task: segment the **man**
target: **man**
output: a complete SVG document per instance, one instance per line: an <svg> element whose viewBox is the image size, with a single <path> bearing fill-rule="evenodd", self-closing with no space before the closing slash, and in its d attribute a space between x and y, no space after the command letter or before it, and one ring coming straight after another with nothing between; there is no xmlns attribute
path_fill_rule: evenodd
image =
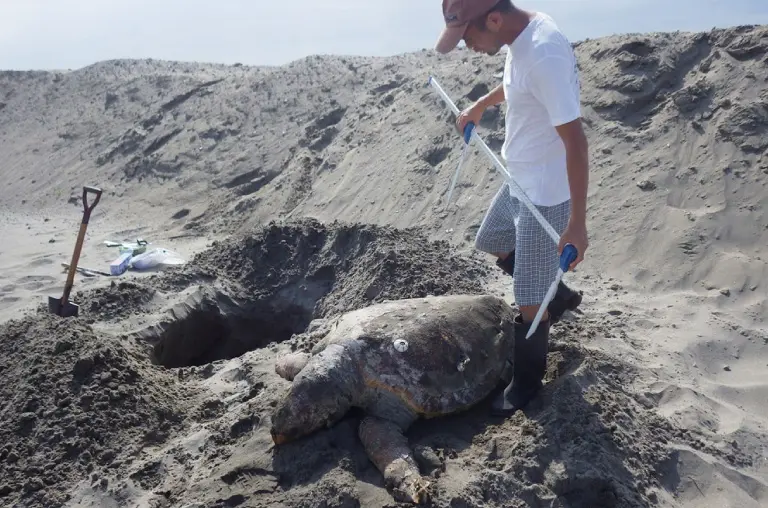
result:
<svg viewBox="0 0 768 508"><path fill-rule="evenodd" d="M478 124L486 108L507 101L506 134L502 154L511 175L561 237L560 245L556 245L527 208L510 194L510 186L505 182L496 195L476 236L475 248L496 256L498 266L515 279L514 294L520 313L515 322L515 342L513 358L514 378L493 405L494 414L507 415L524 407L539 391L545 373L550 324L559 318L566 309L576 309L582 296L561 283L554 299L545 312L534 335L526 339L527 332L558 269L559 256L565 244L571 243L578 249L578 257L571 265L571 269L580 263L588 246L586 222L586 202L588 182L588 144L581 125L580 104L580 87L575 57L571 45L550 17L543 13L524 11L507 0L443 0L442 7L446 26L436 45L436 51L446 54L463 39L470 50L494 56L505 45L507 54L502 83L459 115L456 125L461 133L467 122Z"/></svg>

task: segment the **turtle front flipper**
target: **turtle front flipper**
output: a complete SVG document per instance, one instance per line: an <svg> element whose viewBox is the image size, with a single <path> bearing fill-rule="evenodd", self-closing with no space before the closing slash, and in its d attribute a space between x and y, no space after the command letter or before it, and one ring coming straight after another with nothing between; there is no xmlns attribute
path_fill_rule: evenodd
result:
<svg viewBox="0 0 768 508"><path fill-rule="evenodd" d="M359 435L368 456L384 477L387 488L391 489L393 495L398 501L419 504L427 503L430 482L422 477L402 429L395 423L375 417L367 417L362 420L359 429Z"/></svg>
<svg viewBox="0 0 768 508"><path fill-rule="evenodd" d="M274 443L280 445L308 435L322 428L330 427L344 417L349 410L358 403L363 387L362 380L357 367L359 361L353 345L343 346L336 344L328 347L319 354L312 356L296 376L286 394L277 404L271 418L271 432Z"/></svg>

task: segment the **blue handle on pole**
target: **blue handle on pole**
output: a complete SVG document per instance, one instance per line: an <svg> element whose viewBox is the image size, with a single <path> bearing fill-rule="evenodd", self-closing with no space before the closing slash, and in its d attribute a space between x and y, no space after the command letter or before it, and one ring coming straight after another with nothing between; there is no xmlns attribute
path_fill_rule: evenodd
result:
<svg viewBox="0 0 768 508"><path fill-rule="evenodd" d="M569 243L564 246L563 251L560 257L560 268L562 271L564 273L568 271L571 263L578 257L578 253L577 249L573 245Z"/></svg>
<svg viewBox="0 0 768 508"><path fill-rule="evenodd" d="M473 122L469 122L465 125L464 130L464 140L466 144L468 144L471 138L472 133L475 126Z"/></svg>

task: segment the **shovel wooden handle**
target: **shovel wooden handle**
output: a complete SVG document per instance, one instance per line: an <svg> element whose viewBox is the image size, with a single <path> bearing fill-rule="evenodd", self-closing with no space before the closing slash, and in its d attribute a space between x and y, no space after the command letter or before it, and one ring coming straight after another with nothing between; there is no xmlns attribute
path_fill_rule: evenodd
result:
<svg viewBox="0 0 768 508"><path fill-rule="evenodd" d="M84 240L87 227L91 213L99 201L102 193L101 189L95 187L85 186L83 189L83 200L84 212L70 265L62 299L62 305L66 305L69 300L70 295L74 281L75 274ZM89 206L88 199L89 192L95 194L95 199Z"/></svg>

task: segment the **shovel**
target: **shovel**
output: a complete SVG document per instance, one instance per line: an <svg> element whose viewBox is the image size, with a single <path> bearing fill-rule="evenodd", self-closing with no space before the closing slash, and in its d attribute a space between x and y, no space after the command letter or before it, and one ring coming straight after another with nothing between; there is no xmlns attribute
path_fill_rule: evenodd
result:
<svg viewBox="0 0 768 508"><path fill-rule="evenodd" d="M91 213L100 199L103 190L94 187L86 186L83 189L83 198L84 212L73 254L72 260L69 265L68 275L62 297L53 297L49 296L48 303L49 312L64 317L76 317L79 313L79 306L69 301L69 296L71 292L78 263L87 227ZM88 200L88 193L95 193L95 199L89 207Z"/></svg>

